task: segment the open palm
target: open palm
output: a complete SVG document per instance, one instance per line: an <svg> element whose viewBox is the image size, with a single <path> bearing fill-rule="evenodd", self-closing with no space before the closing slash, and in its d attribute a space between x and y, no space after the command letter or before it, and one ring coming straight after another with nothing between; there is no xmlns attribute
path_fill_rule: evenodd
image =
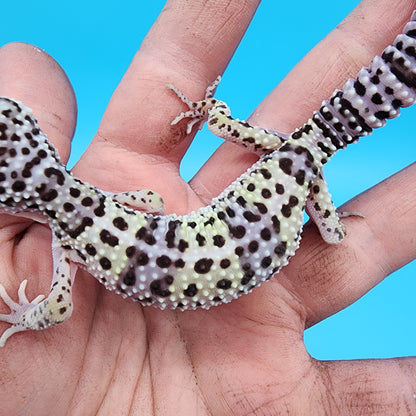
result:
<svg viewBox="0 0 416 416"><path fill-rule="evenodd" d="M68 322L51 330L36 332L30 331L12 337L0 354L0 415L40 415L53 414L84 415L236 415L407 414L416 412L414 401L416 362L413 358L381 361L319 362L309 357L303 342L303 330L349 305L392 272L416 257L413 231L416 226L416 216L404 215L416 207L416 194L402 191L414 186L416 165L411 166L350 202L345 209L366 213L365 220L345 219L349 235L339 247L325 245L312 224L305 227L300 250L279 275L249 295L208 311L161 311L128 301L108 291L85 272L77 272L74 291L74 314ZM185 0L171 0L147 37L110 102L96 137L73 171L75 175L103 189L115 192L149 187L163 195L168 212L184 214L205 204L255 161L255 157L226 142L188 184L179 177L179 164L192 138L185 135L185 125L170 127L170 122L184 107L164 86L171 82L193 99L200 99L208 83L223 71L251 19L258 2L252 0L243 8L238 0L230 0L226 8L221 1L195 1L189 9ZM302 124L330 93L389 43L405 23L416 3L401 1L402 6L392 10L389 1L365 0L341 26L317 46L261 104L251 124L289 131ZM18 99L33 109L39 123L64 160L68 158L76 117L76 104L70 84L58 65L48 56L27 44L10 44L0 49L0 94ZM48 291L51 273L50 230L45 226L20 217L0 216L0 240L1 282L13 294L22 280L28 278L28 298ZM308 89L315 76L322 76L321 62L331 62L318 91ZM220 8L220 13L209 13L209 6ZM0 305L0 312L7 312L6 305ZM375 35L370 28L381 28Z"/></svg>

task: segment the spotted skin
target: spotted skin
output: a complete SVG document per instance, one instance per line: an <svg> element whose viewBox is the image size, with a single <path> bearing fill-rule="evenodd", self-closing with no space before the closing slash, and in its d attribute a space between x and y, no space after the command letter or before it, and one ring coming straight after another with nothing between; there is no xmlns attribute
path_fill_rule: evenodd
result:
<svg viewBox="0 0 416 416"><path fill-rule="evenodd" d="M163 215L165 210L164 203L162 197L155 192L151 190L144 189L142 190L133 191L118 193L106 193L113 201L130 208L147 212Z"/></svg>
<svg viewBox="0 0 416 416"><path fill-rule="evenodd" d="M333 205L322 172L322 167L334 153L384 125L386 119L397 117L401 108L415 103L416 71L416 16L415 12L401 35L365 68L360 71L356 79L350 80L315 112L310 120L290 135L251 126L247 122L233 119L226 104L212 97L220 78L208 87L204 100L193 103L174 87L169 86L190 109L173 120L174 125L188 118L187 130L189 134L193 126L205 122L214 134L236 143L260 155L259 160L208 205L185 216L163 215L163 203L159 195L146 190L114 195L102 191L74 177L61 162L57 153L39 127L30 109L18 102L7 98L0 98L0 212L30 217L48 223L52 231L53 276L50 292L46 298L39 296L31 302L25 296L26 281L22 282L18 292L19 302L14 302L0 284L0 296L12 311L0 316L0 320L12 324L0 338L1 347L12 334L29 329L42 329L63 322L72 312L72 285L77 266L85 269L109 289L141 303L162 308L193 309L199 307L205 308L231 301L269 279L287 263L299 245L304 209L308 211L326 242L334 244L343 240L345 230Z"/></svg>

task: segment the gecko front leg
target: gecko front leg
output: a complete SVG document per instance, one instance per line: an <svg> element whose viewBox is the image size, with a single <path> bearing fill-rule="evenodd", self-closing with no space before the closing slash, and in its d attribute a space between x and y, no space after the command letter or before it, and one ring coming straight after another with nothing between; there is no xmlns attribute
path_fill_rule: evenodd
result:
<svg viewBox="0 0 416 416"><path fill-rule="evenodd" d="M159 194L154 191L147 189L143 189L141 190L131 191L116 193L105 193L110 197L116 202L121 204L130 208L139 210L143 212L156 214L163 215L165 210L163 199Z"/></svg>
<svg viewBox="0 0 416 416"><path fill-rule="evenodd" d="M213 94L221 78L219 75L214 82L209 85L206 91L204 100L198 101L192 101L185 96L182 92L172 85L167 85L179 98L182 102L186 104L189 110L181 113L170 124L175 125L183 119L190 118L187 124L187 134L190 133L194 125L201 125L206 121L210 131L217 136L231 142L235 143L260 156L275 150L279 148L290 136L275 130L253 126L242 120L232 118L229 107L222 101L213 98Z"/></svg>
<svg viewBox="0 0 416 416"><path fill-rule="evenodd" d="M56 237L54 237L52 250L53 260L53 276L49 295L44 300L44 295L40 295L30 302L25 293L27 280L24 280L20 285L18 292L18 302L13 301L7 293L4 287L0 284L0 297L7 305L11 310L10 314L0 314L0 321L12 324L0 337L0 347L3 347L10 336L16 333L28 330L40 330L54 326L63 322L71 316L73 307L72 300L72 284L77 268L71 261L66 250L62 249L57 243Z"/></svg>

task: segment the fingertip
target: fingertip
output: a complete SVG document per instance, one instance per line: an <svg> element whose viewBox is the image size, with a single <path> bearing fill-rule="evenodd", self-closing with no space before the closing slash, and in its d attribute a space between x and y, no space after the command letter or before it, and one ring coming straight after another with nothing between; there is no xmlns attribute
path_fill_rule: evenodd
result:
<svg viewBox="0 0 416 416"><path fill-rule="evenodd" d="M52 57L44 51L30 44L19 42L11 42L0 48L0 96L9 97L20 101L31 108L41 127L58 151L62 160L66 161L69 157L71 140L75 131L77 112L76 98L72 87L64 71Z"/></svg>

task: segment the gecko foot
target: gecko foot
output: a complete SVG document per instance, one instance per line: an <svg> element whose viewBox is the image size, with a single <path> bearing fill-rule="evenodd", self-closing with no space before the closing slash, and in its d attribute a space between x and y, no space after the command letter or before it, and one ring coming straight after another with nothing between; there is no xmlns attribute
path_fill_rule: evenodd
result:
<svg viewBox="0 0 416 416"><path fill-rule="evenodd" d="M5 331L0 338L0 347L3 347L10 336L18 332L28 329L27 325L25 323L25 316L27 311L35 307L44 299L45 295L40 295L38 296L30 302L25 293L27 283L27 279L21 282L18 291L18 302L13 301L8 294L4 287L0 283L0 297L6 304L10 308L11 312L10 314L0 314L0 321L6 322L13 325Z"/></svg>
<svg viewBox="0 0 416 416"><path fill-rule="evenodd" d="M186 133L189 134L195 124L199 124L200 129L208 117L208 110L214 106L218 102L213 97L215 91L221 79L221 76L218 76L207 88L205 94L204 100L198 101L192 101L187 98L182 92L172 85L167 85L167 87L173 91L179 98L184 104L186 104L189 110L181 113L171 122L171 126L176 124L183 119L187 118L191 118L187 125Z"/></svg>

